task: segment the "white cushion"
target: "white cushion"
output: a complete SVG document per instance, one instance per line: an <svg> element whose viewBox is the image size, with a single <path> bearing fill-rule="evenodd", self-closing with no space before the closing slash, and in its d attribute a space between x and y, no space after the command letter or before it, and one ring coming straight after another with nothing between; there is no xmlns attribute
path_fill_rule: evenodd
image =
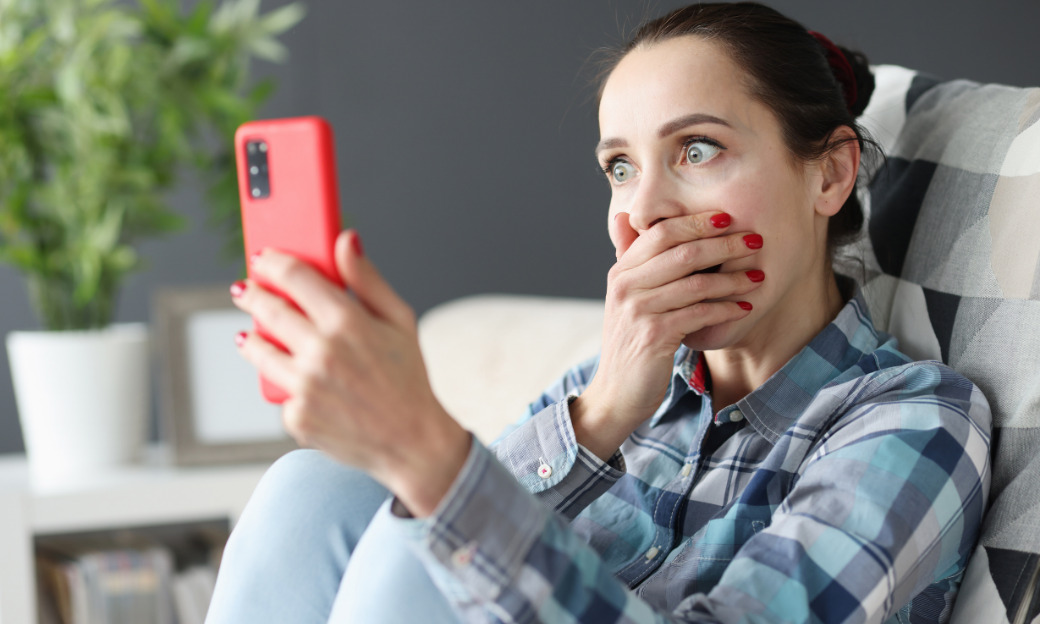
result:
<svg viewBox="0 0 1040 624"><path fill-rule="evenodd" d="M420 341L433 390L448 412L486 443L494 439L509 424L519 419L529 403L572 366L596 354L599 350L604 304L598 300L510 295L479 295L448 302L429 310L419 321Z"/></svg>

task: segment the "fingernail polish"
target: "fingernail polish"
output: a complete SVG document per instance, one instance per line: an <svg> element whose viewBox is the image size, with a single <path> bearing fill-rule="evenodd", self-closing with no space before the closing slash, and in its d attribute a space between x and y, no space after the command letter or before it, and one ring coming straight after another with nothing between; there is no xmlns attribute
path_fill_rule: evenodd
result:
<svg viewBox="0 0 1040 624"><path fill-rule="evenodd" d="M250 265L255 265L259 258L261 254L261 252L257 251L259 252L255 252L249 257L249 261Z"/></svg>
<svg viewBox="0 0 1040 624"><path fill-rule="evenodd" d="M763 271L759 270L750 270L746 272L746 274L749 280L756 283L761 282L765 279L765 275Z"/></svg>
<svg viewBox="0 0 1040 624"><path fill-rule="evenodd" d="M239 280L230 285L230 293L233 298L237 298L241 296L245 292L246 288L246 284L243 280Z"/></svg>
<svg viewBox="0 0 1040 624"><path fill-rule="evenodd" d="M751 249L760 249L763 245L763 239L761 235L755 234L750 234L743 237L743 239L747 247Z"/></svg>
<svg viewBox="0 0 1040 624"><path fill-rule="evenodd" d="M359 234L355 233L352 240L352 246L355 254L360 257L364 257L364 250L362 242Z"/></svg>
<svg viewBox="0 0 1040 624"><path fill-rule="evenodd" d="M746 311L749 311L753 309L753 307L751 303L744 301L739 301L741 302L737 302L740 308L741 308Z"/></svg>
<svg viewBox="0 0 1040 624"><path fill-rule="evenodd" d="M731 224L731 218L728 214L724 213L719 213L709 218L713 226L719 229L726 228Z"/></svg>
<svg viewBox="0 0 1040 624"><path fill-rule="evenodd" d="M247 336L246 332L242 331L243 332L238 332L235 336L235 343L237 347L242 347L246 340Z"/></svg>

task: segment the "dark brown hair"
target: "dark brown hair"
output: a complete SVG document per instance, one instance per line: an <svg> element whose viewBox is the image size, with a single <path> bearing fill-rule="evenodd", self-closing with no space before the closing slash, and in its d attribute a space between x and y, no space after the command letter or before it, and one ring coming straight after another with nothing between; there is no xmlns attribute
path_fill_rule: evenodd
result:
<svg viewBox="0 0 1040 624"><path fill-rule="evenodd" d="M746 72L750 94L772 110L779 120L787 147L802 163L821 159L845 142L832 136L839 127L848 126L854 131L861 150L878 146L855 121L863 111L874 89L874 79L864 55L840 47L853 70L858 95L855 102L847 104L843 90L830 65L825 47L799 23L766 6L752 2L690 5L648 22L641 26L628 43L608 56L600 82L600 96L607 76L629 51L677 37L692 35L719 43ZM828 225L828 246L833 249L856 238L863 224L863 210L854 191Z"/></svg>

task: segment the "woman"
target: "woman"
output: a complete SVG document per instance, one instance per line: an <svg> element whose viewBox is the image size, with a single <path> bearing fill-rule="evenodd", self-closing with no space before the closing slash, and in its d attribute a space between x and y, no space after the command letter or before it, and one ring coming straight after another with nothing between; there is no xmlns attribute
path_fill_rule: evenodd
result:
<svg viewBox="0 0 1040 624"><path fill-rule="evenodd" d="M574 370L531 406L528 417L489 451L452 421L428 388L411 313L365 258L355 231L338 239L338 269L356 297L337 291L292 257L265 251L253 267L299 302L307 318L253 283L233 286L237 305L258 318L293 351L286 356L255 334L240 336L242 354L294 397L285 407L285 426L300 442L322 450L297 452L279 461L260 485L229 543L209 621L452 622L456 621L557 622L821 622L946 621L981 520L988 486L989 408L978 388L938 362L911 362L875 329L854 284L831 271L831 251L859 230L863 218L854 192L864 139L855 122L874 88L865 61L760 4L689 6L645 25L614 62L601 89L597 157L613 190L608 228L618 256L608 278L602 353Z"/></svg>

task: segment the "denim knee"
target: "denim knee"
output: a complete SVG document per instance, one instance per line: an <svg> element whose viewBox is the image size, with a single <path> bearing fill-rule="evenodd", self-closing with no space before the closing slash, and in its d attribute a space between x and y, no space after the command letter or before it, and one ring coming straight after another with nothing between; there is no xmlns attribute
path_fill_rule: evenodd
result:
<svg viewBox="0 0 1040 624"><path fill-rule="evenodd" d="M363 472L340 463L320 451L308 449L290 451L273 463L257 485L247 508L257 508L265 516L269 514L286 522L295 517L308 524L331 522L362 524L358 529L362 530L389 494L386 489Z"/></svg>
<svg viewBox="0 0 1040 624"><path fill-rule="evenodd" d="M275 462L261 478L232 533L224 552L210 614L211 622L326 622L338 588L357 542L387 494L386 490L362 472L346 467L313 449L290 452Z"/></svg>

